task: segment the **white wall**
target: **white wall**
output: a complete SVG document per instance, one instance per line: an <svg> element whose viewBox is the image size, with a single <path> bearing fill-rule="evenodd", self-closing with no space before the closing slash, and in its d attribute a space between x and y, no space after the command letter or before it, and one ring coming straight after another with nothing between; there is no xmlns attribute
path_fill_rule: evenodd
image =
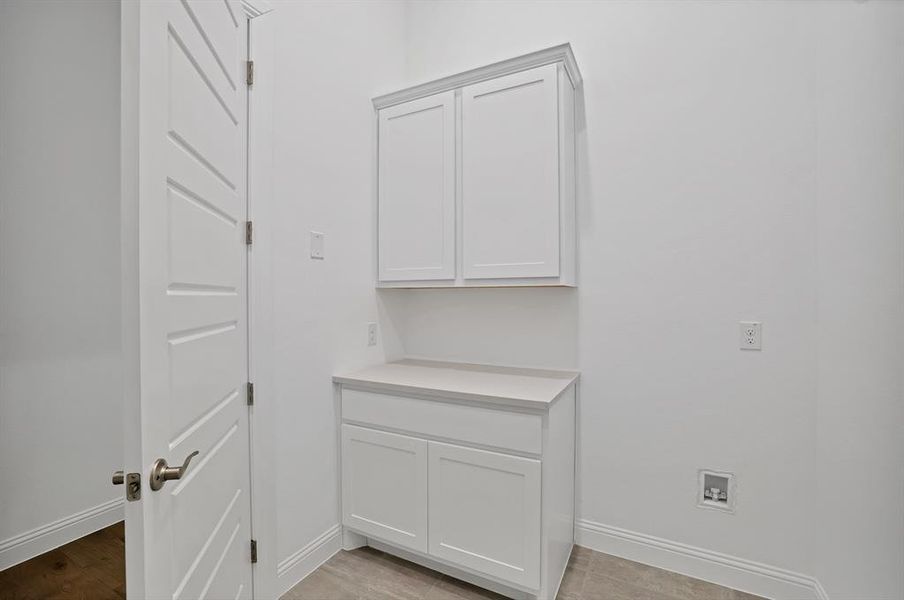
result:
<svg viewBox="0 0 904 600"><path fill-rule="evenodd" d="M576 290L389 291L380 293L408 354L449 359L546 366L577 366L582 370L579 512L583 519L823 578L832 597L901 598L904 594L900 351L892 342L902 326L902 115L902 3L821 3L523 2L410 2L407 7L408 83L422 81L566 41L572 42L585 82L579 149L580 287ZM695 508L696 469L713 468L735 472L740 485L737 515ZM764 352L738 350L738 320L763 320ZM887 491L880 508L858 506L860 488L850 482Z"/></svg>
<svg viewBox="0 0 904 600"><path fill-rule="evenodd" d="M872 2L805 3L499 2L278 3L275 318L278 325L276 371L280 413L278 486L279 554L284 566L336 526L335 410L329 378L332 372L405 354L449 359L577 368L582 369L580 513L586 524L618 528L768 565L821 579L832 597L900 598L904 593L900 351L891 336L904 325L902 242L904 139L901 60L904 4ZM372 290L372 95L564 41L572 41L586 82L579 119L580 287L576 290ZM703 467L730 470L739 476L738 513L732 516L695 508L696 469ZM737 320L764 321L764 352L737 350ZM861 509L859 487L875 489L878 476L886 476L885 503ZM310 229L326 232L326 261L308 259ZM381 345L365 347L365 323L380 318Z"/></svg>
<svg viewBox="0 0 904 600"><path fill-rule="evenodd" d="M119 198L119 7L118 2L33 2L6 0L0 3L0 120L0 483L0 569L121 518L121 490L111 486L110 473L120 467L123 454L120 369ZM82 517L66 528L60 521L78 515Z"/></svg>
<svg viewBox="0 0 904 600"><path fill-rule="evenodd" d="M393 337L391 323L383 320L377 347L367 347L367 322L378 322L379 308L373 284L373 113L369 98L401 84L404 35L404 5L394 2L326 2L276 2L275 186L274 280L276 339L275 377L279 404L277 507L279 533L277 543L285 588L306 573L303 560L293 569L294 559L304 559L303 550L338 523L336 425L330 376L338 371L384 361L387 352L392 355ZM325 261L309 259L309 233L312 229L325 233Z"/></svg>
<svg viewBox="0 0 904 600"><path fill-rule="evenodd" d="M818 158L818 369L818 495L821 500L818 577L833 598L904 598L904 392L901 385L904 356L900 339L904 308L904 44L904 2L887 5L873 2L861 5L830 4L821 12L819 82L816 93L819 129Z"/></svg>

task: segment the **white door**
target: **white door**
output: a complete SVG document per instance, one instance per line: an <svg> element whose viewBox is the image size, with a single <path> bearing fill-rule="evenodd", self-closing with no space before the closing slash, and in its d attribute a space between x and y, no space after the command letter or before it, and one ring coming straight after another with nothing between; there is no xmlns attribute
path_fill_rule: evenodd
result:
<svg viewBox="0 0 904 600"><path fill-rule="evenodd" d="M378 152L379 180L378 203L379 277L380 281L431 280L455 279L455 121L454 92L450 91L379 110Z"/></svg>
<svg viewBox="0 0 904 600"><path fill-rule="evenodd" d="M559 276L559 177L557 87L557 65L548 65L468 86L462 89L462 188L463 278L468 279L552 277Z"/></svg>
<svg viewBox="0 0 904 600"><path fill-rule="evenodd" d="M416 438L348 425L342 425L342 496L343 524L359 531L398 545L422 552L427 552L427 442Z"/></svg>
<svg viewBox="0 0 904 600"><path fill-rule="evenodd" d="M521 586L537 589L540 584L541 514L541 468L540 461L435 442L429 442L429 551L432 555Z"/></svg>
<svg viewBox="0 0 904 600"><path fill-rule="evenodd" d="M157 0L123 3L123 222L125 289L126 365L133 387L127 390L126 422L127 470L141 473L141 500L126 503L127 591L129 598L210 599L252 598L249 445L249 408L246 402L247 370L246 123L247 88L244 75L247 52L247 20L237 1ZM167 481L155 492L150 485L152 466L161 457L177 468L194 452L198 452L179 479Z"/></svg>

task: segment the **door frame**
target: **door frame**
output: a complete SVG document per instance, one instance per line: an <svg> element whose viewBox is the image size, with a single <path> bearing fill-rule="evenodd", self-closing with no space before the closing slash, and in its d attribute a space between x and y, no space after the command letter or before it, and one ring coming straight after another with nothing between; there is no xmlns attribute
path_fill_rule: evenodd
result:
<svg viewBox="0 0 904 600"><path fill-rule="evenodd" d="M247 123L247 184L246 195L248 218L254 222L255 240L247 255L248 365L249 379L255 383L255 404L249 408L249 446L251 489L251 532L258 545L258 560L252 570L253 596L257 598L276 598L277 591L276 451L275 447L276 409L272 369L273 342L271 257L272 245L270 210L273 194L273 106L274 8L268 0L239 0L248 21L248 58L255 61L255 82L248 90ZM139 104L140 2L121 2L120 7L120 219L121 321L124 436L140 434L134 430L140 416L139 257L138 228L140 108ZM139 502L125 502L127 544L143 544L143 514ZM150 493L145 484L145 472L139 444L126 443L123 461L125 472L141 472L142 495ZM145 590L144 567L126 563L127 590ZM130 529L129 522L140 527Z"/></svg>
<svg viewBox="0 0 904 600"><path fill-rule="evenodd" d="M277 568L278 564L276 495L277 465L276 431L278 418L273 367L275 355L275 338L273 278L273 201L275 197L274 178L273 134L275 29L274 7L266 0L242 0L242 5L249 20L249 58L254 61L254 82L249 89L248 106L248 188L247 193L249 218L253 223L253 243L250 248L248 266L249 379L254 383L254 402L250 414L252 532L258 548L258 561L253 570L254 598L278 598Z"/></svg>

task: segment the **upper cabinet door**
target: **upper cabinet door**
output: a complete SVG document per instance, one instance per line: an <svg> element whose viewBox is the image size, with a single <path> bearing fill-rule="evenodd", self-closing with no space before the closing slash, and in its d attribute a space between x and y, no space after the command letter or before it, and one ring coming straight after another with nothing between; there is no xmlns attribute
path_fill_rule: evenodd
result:
<svg viewBox="0 0 904 600"><path fill-rule="evenodd" d="M463 275L465 279L555 277L560 273L560 237L558 97L557 65L551 64L475 84L462 88L462 175L463 245Z"/></svg>
<svg viewBox="0 0 904 600"><path fill-rule="evenodd" d="M454 90L379 110L379 170L378 213L379 277L381 281L441 280L455 278L455 113Z"/></svg>

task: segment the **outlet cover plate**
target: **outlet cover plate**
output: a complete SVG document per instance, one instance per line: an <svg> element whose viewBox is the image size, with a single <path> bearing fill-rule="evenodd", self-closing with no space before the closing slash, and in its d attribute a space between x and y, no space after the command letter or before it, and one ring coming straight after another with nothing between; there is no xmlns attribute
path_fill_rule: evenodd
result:
<svg viewBox="0 0 904 600"><path fill-rule="evenodd" d="M312 231L310 233L310 255L311 259L316 259L320 260L324 259L324 234L320 232Z"/></svg>
<svg viewBox="0 0 904 600"><path fill-rule="evenodd" d="M739 346L741 350L762 350L762 323L757 321L741 321L739 324Z"/></svg>

